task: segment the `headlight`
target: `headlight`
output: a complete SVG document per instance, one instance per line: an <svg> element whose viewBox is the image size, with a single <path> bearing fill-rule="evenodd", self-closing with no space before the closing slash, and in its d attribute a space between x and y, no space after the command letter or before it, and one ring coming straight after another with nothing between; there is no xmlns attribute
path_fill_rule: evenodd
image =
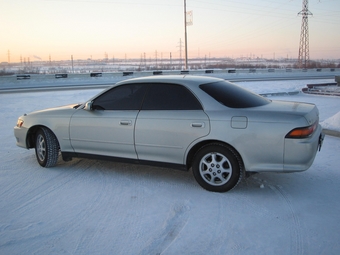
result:
<svg viewBox="0 0 340 255"><path fill-rule="evenodd" d="M25 122L21 119L18 119L16 126L20 128L21 126L22 128L22 126L24 123Z"/></svg>

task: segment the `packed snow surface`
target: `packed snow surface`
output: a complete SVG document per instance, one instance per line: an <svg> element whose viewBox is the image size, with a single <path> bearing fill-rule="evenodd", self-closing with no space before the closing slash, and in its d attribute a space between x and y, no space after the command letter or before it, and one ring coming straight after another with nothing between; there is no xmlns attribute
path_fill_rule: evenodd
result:
<svg viewBox="0 0 340 255"><path fill-rule="evenodd" d="M340 254L340 199L340 179L339 164L340 138L326 136L323 146L310 169L304 172L285 174L263 173L251 176L230 192L221 194L206 191L196 183L191 173L169 169L85 159L74 159L69 162L59 161L56 167L47 169L40 167L35 159L34 150L26 150L16 146L13 129L19 115L44 108L86 101L101 90L55 91L5 94L0 94L1 116L0 200L0 254L188 254ZM320 111L320 119L325 126L339 129L340 97L334 97L299 94L293 95L268 97L273 100L301 101L315 103ZM298 91L308 83L319 81L243 82L237 84L259 93L284 92Z"/></svg>

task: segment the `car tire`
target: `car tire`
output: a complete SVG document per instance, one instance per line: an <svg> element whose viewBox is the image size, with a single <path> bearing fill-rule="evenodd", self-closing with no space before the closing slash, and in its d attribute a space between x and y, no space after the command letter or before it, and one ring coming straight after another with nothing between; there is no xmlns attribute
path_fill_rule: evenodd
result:
<svg viewBox="0 0 340 255"><path fill-rule="evenodd" d="M238 184L242 177L242 173L243 169L242 164L240 159L234 151L234 150L222 144L211 144L202 147L196 154L193 161L192 168L193 174L197 182L205 189L209 191L218 192L226 192L232 189Z"/></svg>
<svg viewBox="0 0 340 255"><path fill-rule="evenodd" d="M53 132L46 128L42 127L36 132L35 147L36 157L39 164L43 167L52 167L56 165L57 163L58 158L59 154L59 144Z"/></svg>

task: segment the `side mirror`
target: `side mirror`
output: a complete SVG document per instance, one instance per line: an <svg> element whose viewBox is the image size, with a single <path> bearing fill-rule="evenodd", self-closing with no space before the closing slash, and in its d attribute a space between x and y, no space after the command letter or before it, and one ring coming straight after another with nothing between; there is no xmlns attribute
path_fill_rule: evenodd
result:
<svg viewBox="0 0 340 255"><path fill-rule="evenodd" d="M93 101L88 101L90 102L86 102L85 105L84 110L90 111L94 110L92 109Z"/></svg>

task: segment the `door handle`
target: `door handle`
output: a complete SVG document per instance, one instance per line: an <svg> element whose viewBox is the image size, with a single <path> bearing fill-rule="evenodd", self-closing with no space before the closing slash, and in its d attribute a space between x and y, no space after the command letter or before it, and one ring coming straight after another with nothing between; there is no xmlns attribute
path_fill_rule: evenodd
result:
<svg viewBox="0 0 340 255"><path fill-rule="evenodd" d="M127 126L132 125L132 121L130 120L121 120L120 122L120 126L121 125Z"/></svg>
<svg viewBox="0 0 340 255"><path fill-rule="evenodd" d="M191 127L198 128L204 128L205 124L204 126L204 123L191 123Z"/></svg>

